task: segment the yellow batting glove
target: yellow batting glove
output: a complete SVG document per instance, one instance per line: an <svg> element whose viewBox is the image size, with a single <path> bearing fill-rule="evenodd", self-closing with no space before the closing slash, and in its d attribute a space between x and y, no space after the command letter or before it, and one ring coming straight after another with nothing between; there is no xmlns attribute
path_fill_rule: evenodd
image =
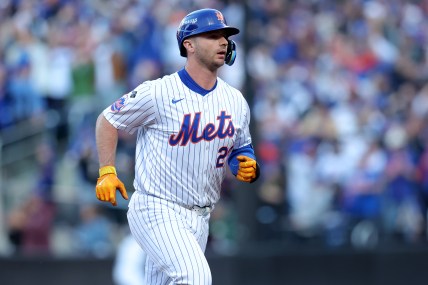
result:
<svg viewBox="0 0 428 285"><path fill-rule="evenodd" d="M117 204L116 199L116 190L118 189L124 199L128 200L128 196L124 184L118 179L115 167L111 166L105 166L99 169L99 177L97 181L96 190L96 196L100 201L109 202L114 206L118 205Z"/></svg>
<svg viewBox="0 0 428 285"><path fill-rule="evenodd" d="M250 183L254 181L258 178L257 163L255 160L246 156L241 155L236 157L239 162L239 168L236 176L238 180L245 182L249 182Z"/></svg>

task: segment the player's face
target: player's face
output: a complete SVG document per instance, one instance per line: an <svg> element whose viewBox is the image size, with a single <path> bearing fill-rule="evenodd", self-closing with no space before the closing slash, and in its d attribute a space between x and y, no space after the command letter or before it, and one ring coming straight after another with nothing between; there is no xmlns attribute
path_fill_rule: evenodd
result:
<svg viewBox="0 0 428 285"><path fill-rule="evenodd" d="M224 65L228 43L227 39L227 35L222 31L214 31L200 34L195 40L195 56L198 61L202 63L210 69L213 70L217 69L223 65Z"/></svg>

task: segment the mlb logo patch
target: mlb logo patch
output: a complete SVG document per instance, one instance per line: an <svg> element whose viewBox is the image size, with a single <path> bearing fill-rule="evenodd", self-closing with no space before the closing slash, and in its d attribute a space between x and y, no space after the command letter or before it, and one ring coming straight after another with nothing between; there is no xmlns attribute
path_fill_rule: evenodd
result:
<svg viewBox="0 0 428 285"><path fill-rule="evenodd" d="M120 111L127 103L128 96L129 95L125 94L111 105L111 111L114 113L116 113Z"/></svg>

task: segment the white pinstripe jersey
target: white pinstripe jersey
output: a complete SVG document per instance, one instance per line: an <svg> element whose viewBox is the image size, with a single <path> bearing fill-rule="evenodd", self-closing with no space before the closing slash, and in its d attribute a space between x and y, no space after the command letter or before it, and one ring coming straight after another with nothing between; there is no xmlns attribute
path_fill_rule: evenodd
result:
<svg viewBox="0 0 428 285"><path fill-rule="evenodd" d="M132 133L137 131L136 158L134 186L136 190L157 197L189 206L197 205L202 206L215 204L220 197L221 184L225 175L228 154L234 149L238 149L251 143L251 137L249 131L250 111L247 103L240 91L232 87L218 77L215 89L205 95L198 94L186 86L177 72L156 80L144 82L131 92L123 96L111 106L105 109L103 113L106 119L116 128Z"/></svg>

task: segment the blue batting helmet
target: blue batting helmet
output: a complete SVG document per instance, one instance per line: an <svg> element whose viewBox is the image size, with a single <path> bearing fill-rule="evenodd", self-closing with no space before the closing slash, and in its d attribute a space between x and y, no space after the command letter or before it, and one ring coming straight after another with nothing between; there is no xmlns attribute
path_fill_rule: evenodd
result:
<svg viewBox="0 0 428 285"><path fill-rule="evenodd" d="M180 55L184 57L187 57L185 49L183 45L183 41L191 36L192 36L206 32L218 30L224 30L228 36L234 35L240 33L239 29L234 27L228 26L226 20L221 12L215 9L210 9L201 9L190 13L184 17L180 24L176 34L178 45L179 45Z"/></svg>

